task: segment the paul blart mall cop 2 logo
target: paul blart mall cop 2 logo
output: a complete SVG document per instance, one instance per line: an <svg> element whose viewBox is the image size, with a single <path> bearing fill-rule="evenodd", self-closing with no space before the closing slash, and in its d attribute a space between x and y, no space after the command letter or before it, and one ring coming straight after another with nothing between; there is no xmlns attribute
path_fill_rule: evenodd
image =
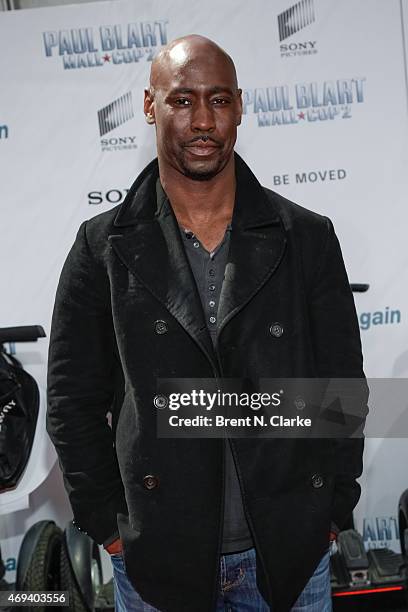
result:
<svg viewBox="0 0 408 612"><path fill-rule="evenodd" d="M119 65L137 62L141 60L152 61L159 47L168 43L167 31L168 19L129 23L125 25L115 24L96 27L84 27L42 32L45 57L50 58L60 57L64 69L94 68L109 65Z"/></svg>
<svg viewBox="0 0 408 612"><path fill-rule="evenodd" d="M258 121L258 127L289 125L309 122L328 121L338 119L351 119L355 104L362 104L364 100L365 77L356 77L352 78L297 83L293 85L288 84L243 90L243 114L256 114Z"/></svg>

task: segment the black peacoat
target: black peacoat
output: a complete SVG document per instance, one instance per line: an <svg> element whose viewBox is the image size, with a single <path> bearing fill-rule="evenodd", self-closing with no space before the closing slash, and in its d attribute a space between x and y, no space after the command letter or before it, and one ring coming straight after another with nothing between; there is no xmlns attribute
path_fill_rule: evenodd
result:
<svg viewBox="0 0 408 612"><path fill-rule="evenodd" d="M330 220L293 203L261 186L244 161L235 153L237 187L229 255L218 313L219 325L215 350L206 326L200 299L172 210L156 212L157 159L150 163L136 180L122 204L83 223L63 267L55 300L49 349L47 430L56 448L76 525L101 544L118 531L123 542L125 570L142 599L165 612L192 612L191 593L194 597L194 612L212 612L215 608L223 512L224 440L157 438L155 398L157 378L183 378L244 377L252 381L273 377L364 377L358 320L339 245ZM288 612L328 547L330 522L342 526L359 499L360 488L356 480L362 472L363 439L336 440L231 438L247 518L256 544L258 587L274 612ZM361 403L361 417L366 415L367 396ZM112 413L111 426L105 415Z"/></svg>

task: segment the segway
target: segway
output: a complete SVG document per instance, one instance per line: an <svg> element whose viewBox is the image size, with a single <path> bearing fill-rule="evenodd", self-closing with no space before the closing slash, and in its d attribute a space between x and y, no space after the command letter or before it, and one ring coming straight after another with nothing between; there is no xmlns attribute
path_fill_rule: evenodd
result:
<svg viewBox="0 0 408 612"><path fill-rule="evenodd" d="M40 397L37 383L31 375L23 369L22 364L14 355L13 344L19 342L34 342L46 335L42 326L22 326L18 327L0 328L0 502L2 493L16 489L30 458L38 418ZM0 590L41 591L59 590L60 555L62 538L62 531L53 521L43 520L32 525L23 538L18 554L15 584L4 580L5 571L4 562L0 563ZM41 612L42 606L36 606L35 611ZM5 344L9 344L10 350L6 351ZM15 605L9 609L16 610ZM25 605L24 610L31 609Z"/></svg>
<svg viewBox="0 0 408 612"><path fill-rule="evenodd" d="M88 536L76 528L72 522L68 522L63 535L60 562L60 590L69 592L70 612L85 612L114 611L114 597L113 578L104 584L103 579L101 559L98 545Z"/></svg>
<svg viewBox="0 0 408 612"><path fill-rule="evenodd" d="M29 459L36 429L40 401L38 385L32 376L24 370L21 363L12 355L12 351L7 352L4 346L7 342L12 345L17 342L32 342L46 335L41 326L23 326L19 327L0 328L0 494L5 491L16 488Z"/></svg>

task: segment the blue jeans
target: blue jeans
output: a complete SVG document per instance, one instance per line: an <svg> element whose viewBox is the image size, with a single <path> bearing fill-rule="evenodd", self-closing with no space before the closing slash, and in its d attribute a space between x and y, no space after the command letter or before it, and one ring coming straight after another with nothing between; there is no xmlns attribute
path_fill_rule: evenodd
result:
<svg viewBox="0 0 408 612"><path fill-rule="evenodd" d="M241 552L220 556L220 581L216 612L267 612L271 610L257 589L256 580L256 561L255 548ZM291 612L332 612L329 566L330 551L327 551L293 607ZM114 575L115 607L115 612L160 612L158 609L144 602L134 589L125 573L122 554L111 555Z"/></svg>

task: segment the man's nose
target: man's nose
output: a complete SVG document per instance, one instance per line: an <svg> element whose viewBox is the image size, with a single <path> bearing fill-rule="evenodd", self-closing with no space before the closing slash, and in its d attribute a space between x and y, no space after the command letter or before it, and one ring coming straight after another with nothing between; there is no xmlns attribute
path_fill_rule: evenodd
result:
<svg viewBox="0 0 408 612"><path fill-rule="evenodd" d="M198 102L193 106L193 110L191 122L191 128L193 132L202 131L213 131L215 127L214 115L212 107L206 102Z"/></svg>

